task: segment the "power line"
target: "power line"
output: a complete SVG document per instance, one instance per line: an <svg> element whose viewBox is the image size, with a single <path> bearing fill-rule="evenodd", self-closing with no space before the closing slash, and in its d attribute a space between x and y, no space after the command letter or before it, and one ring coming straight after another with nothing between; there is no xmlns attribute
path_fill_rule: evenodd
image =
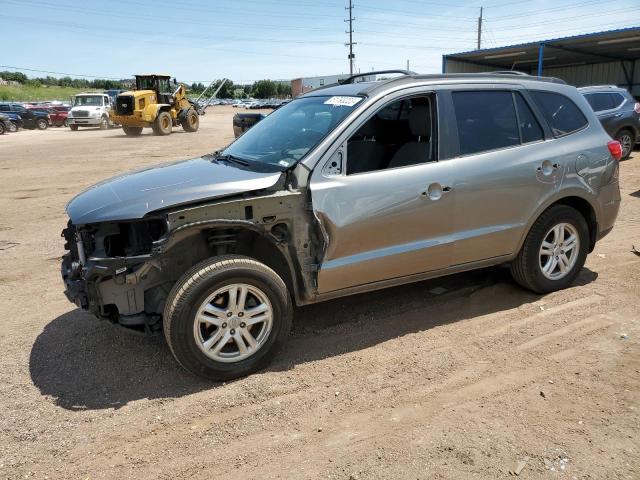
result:
<svg viewBox="0 0 640 480"><path fill-rule="evenodd" d="M122 78L108 77L83 74L51 71L42 70L31 68L12 66L6 65L0 65L0 68L8 68L14 70L22 70L31 72L57 75L70 76L86 78L90 78L104 80L122 80Z"/></svg>

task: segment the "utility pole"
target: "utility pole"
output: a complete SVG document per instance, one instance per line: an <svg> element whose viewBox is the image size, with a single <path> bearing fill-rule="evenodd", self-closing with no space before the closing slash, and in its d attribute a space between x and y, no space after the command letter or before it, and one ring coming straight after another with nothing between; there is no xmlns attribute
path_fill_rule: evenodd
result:
<svg viewBox="0 0 640 480"><path fill-rule="evenodd" d="M480 7L480 15L478 19L477 36L477 49L479 50L481 49L482 33L483 10L483 7Z"/></svg>
<svg viewBox="0 0 640 480"><path fill-rule="evenodd" d="M349 6L344 8L349 11L349 18L344 21L349 23L349 30L344 33L349 33L349 42L344 45L349 47L349 52L348 56L349 62L350 75L353 75L353 72L355 55L353 52L353 46L357 44L353 40L353 22L355 19L352 14L353 8L352 0L349 0Z"/></svg>

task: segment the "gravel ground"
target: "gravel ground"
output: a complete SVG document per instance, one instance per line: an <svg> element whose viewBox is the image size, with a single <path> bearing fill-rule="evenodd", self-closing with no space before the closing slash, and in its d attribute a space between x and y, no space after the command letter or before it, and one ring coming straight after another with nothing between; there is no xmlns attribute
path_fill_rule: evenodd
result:
<svg viewBox="0 0 640 480"><path fill-rule="evenodd" d="M0 137L0 472L0 478L101 479L271 478L348 479L406 478L411 479L505 478L523 460L522 478L635 479L640 478L640 258L630 252L633 243L640 249L640 152L621 165L622 206L615 230L597 246L573 288L541 297L514 286L505 268L492 268L297 309L290 344L267 371L228 384L211 384L189 375L176 366L162 338L136 337L89 316L65 300L59 270L66 202L84 187L125 170L211 152L231 140L231 108L215 107L203 119L197 134L177 132L167 137L126 138L121 131L51 129L47 131L25 131Z"/></svg>

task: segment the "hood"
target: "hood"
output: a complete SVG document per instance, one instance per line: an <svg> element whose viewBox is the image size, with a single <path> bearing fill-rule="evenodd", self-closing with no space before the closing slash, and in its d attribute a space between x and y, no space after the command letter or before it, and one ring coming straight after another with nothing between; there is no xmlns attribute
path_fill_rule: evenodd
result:
<svg viewBox="0 0 640 480"><path fill-rule="evenodd" d="M111 221L138 219L153 211L270 187L280 179L281 172L254 172L219 163L203 158L188 160L150 168L122 175L105 181L89 188L75 197L67 204L66 212L75 225Z"/></svg>

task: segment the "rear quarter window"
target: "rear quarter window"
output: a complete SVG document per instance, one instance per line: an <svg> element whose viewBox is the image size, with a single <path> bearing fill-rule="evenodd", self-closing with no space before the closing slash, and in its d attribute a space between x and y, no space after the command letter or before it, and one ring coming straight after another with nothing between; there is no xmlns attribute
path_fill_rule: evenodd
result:
<svg viewBox="0 0 640 480"><path fill-rule="evenodd" d="M530 91L531 95L551 129L555 137L571 134L587 126L588 121L582 112L573 101L564 95L552 92L534 91Z"/></svg>
<svg viewBox="0 0 640 480"><path fill-rule="evenodd" d="M621 104L625 101L625 97L622 95L618 93L613 93L609 94L611 95L613 102L614 107L612 108L617 108L621 106Z"/></svg>

